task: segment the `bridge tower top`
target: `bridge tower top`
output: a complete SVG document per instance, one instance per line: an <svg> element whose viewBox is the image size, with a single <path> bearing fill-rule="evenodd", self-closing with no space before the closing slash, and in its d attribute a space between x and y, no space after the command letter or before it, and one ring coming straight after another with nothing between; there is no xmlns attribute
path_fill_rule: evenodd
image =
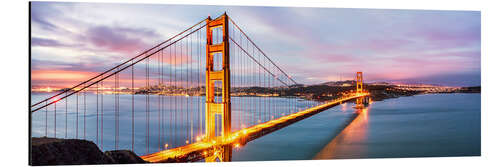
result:
<svg viewBox="0 0 500 167"><path fill-rule="evenodd" d="M363 76L362 72L357 72L356 75L356 92L359 93L363 92Z"/></svg>

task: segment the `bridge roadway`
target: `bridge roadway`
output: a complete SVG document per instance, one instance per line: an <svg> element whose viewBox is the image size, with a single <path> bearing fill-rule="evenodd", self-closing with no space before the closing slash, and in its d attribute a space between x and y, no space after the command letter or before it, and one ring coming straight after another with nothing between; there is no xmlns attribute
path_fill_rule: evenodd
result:
<svg viewBox="0 0 500 167"><path fill-rule="evenodd" d="M248 142L275 131L320 112L347 101L362 97L368 96L370 93L365 92L361 93L354 93L340 99L333 100L317 106L308 109L259 124L233 132L227 139L220 136L215 139L208 141L205 140L179 147L165 150L147 155L141 156L141 158L148 162L156 163L161 162L191 162L200 160L210 155L214 154L213 151L223 146L232 145L235 147L240 147Z"/></svg>

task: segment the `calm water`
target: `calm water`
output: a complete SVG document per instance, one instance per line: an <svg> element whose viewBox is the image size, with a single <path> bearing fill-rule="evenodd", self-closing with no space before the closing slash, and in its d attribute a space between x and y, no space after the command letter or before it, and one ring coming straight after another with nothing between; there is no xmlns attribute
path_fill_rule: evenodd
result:
<svg viewBox="0 0 500 167"><path fill-rule="evenodd" d="M292 160L315 159L350 158L401 157L428 156L457 156L480 155L480 94L435 94L396 98L373 103L364 111L359 113L352 108L352 103L337 106L248 143L243 147L233 149L233 161L262 160ZM204 105L185 105L191 102L204 101L204 97L165 97L164 118L158 120L157 96L151 96L150 131L149 148L146 141L147 127L144 103L146 96L142 95L135 95L135 152L140 155L160 150L158 146L169 143L169 148L184 145L185 140L194 141L192 137L204 130L203 126L199 126L204 114ZM54 126L57 138L76 138L76 102L74 98L68 101L68 133L65 129L65 103L58 104L55 119L52 105L46 113L44 109L33 114L32 136L45 136L45 116L47 112L47 133L48 137L54 137ZM277 117L288 107L290 99L282 98L267 98L274 104L275 114L259 114L255 112L255 106L238 105L250 101L257 102L264 98L254 97L232 97L233 107L232 128L236 129L242 124L250 124L260 118L264 121L272 116ZM131 95L120 95L120 110L119 149L131 149L131 113L125 109L131 105ZM114 95L105 95L104 116L103 150L115 150L114 109ZM86 116L86 138L100 145L100 141L96 141L97 130L96 103L95 95L88 95L85 100L88 106ZM83 138L83 103L81 95L79 100L78 127L78 138ZM48 96L47 94L32 94L33 102ZM180 120L184 120L189 117L191 121L170 121L169 116ZM298 101L300 107L305 107L307 101ZM163 122L163 128L158 126L158 122ZM246 120L238 115L245 116Z"/></svg>
<svg viewBox="0 0 500 167"><path fill-rule="evenodd" d="M115 116L115 95L108 94L97 97L94 93L89 92L86 96L80 95L77 103L77 96L72 96L68 99L67 110L65 100L59 101L56 106L52 105L32 114L32 137L39 137L44 136L62 138L76 138L90 140L97 144L103 151L119 149L132 149L132 136L134 136L134 150L139 156L163 150L166 143L169 149L185 145L187 140L189 143L196 142L196 137L202 135L204 131L205 98L197 96L165 96L149 95L149 132L148 128L146 95L134 95L134 126L132 126L132 95L119 95L119 114ZM260 122L264 122L291 113L289 109L290 104L296 103L298 108L307 108L317 102L289 98L273 97L232 97L232 131L238 130L243 126L249 127ZM32 93L32 104L51 96L54 93ZM115 123L119 123L118 135L115 134ZM115 136L118 140L118 148L115 147ZM131 133L134 127L134 134ZM99 114L96 113L99 108ZM115 122L117 117L119 121Z"/></svg>
<svg viewBox="0 0 500 167"><path fill-rule="evenodd" d="M335 107L251 142L244 147L233 151L233 160L279 160L312 159L355 158L402 157L451 156L465 156L480 155L480 94L435 94L431 95L422 95L392 99L374 103L360 114L356 114L351 104ZM355 116L354 120L342 132L338 131L346 121L350 121L349 116Z"/></svg>

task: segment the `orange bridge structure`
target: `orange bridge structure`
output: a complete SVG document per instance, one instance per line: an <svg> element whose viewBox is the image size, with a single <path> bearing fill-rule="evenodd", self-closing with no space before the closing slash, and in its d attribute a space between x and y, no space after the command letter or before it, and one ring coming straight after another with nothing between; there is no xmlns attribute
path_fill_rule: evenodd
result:
<svg viewBox="0 0 500 167"><path fill-rule="evenodd" d="M287 91L300 85L257 46L243 30L228 15L224 14L214 19L209 17L151 48L97 75L70 88L54 92L52 96L31 104L31 118L39 123L32 126L32 131L40 132L39 136L82 139L89 140L95 143L103 150L129 149L139 154L142 159L149 162L188 162L204 160L208 162L221 161L230 161L233 147L243 147L246 143L337 105L347 101L356 101L356 108L362 108L369 100L370 93L363 89L363 77L361 72L356 72L356 88L330 101L320 102L309 100L306 91L292 94Z"/></svg>

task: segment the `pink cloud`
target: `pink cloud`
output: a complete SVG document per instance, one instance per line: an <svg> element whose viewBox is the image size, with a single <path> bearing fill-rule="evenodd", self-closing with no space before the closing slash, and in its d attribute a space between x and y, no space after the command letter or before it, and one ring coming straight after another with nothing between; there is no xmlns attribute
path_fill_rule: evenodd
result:
<svg viewBox="0 0 500 167"><path fill-rule="evenodd" d="M140 50L144 50L148 45L143 42L140 38L136 38L128 37L127 34L122 31L108 27L104 26L93 27L88 29L86 33L86 39L93 44L96 48L104 48L108 50L113 52L128 53L132 53L136 52Z"/></svg>

